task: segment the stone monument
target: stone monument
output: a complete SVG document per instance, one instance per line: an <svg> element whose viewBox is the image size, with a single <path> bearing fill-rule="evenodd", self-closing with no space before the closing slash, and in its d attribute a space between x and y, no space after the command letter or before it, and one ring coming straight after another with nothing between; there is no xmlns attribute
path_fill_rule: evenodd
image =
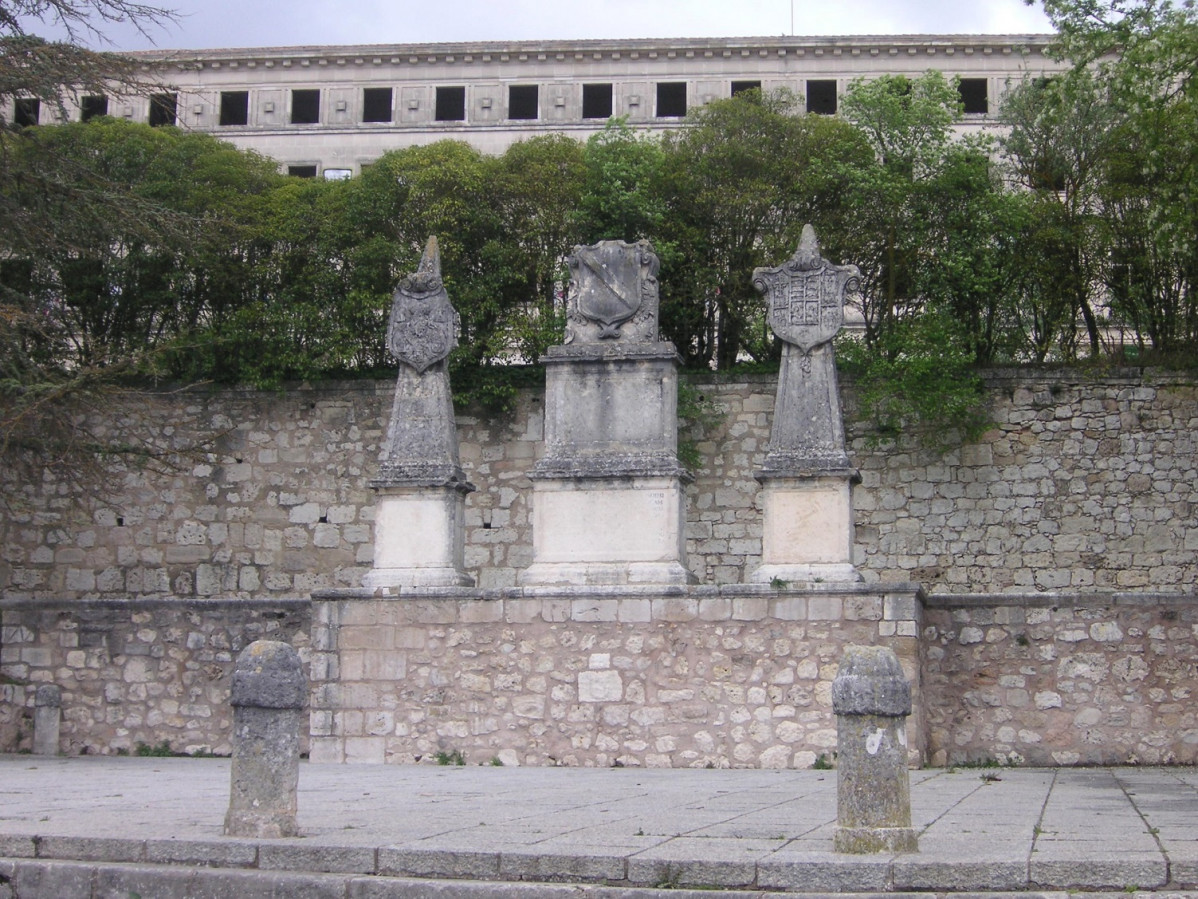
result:
<svg viewBox="0 0 1198 899"><path fill-rule="evenodd" d="M911 691L894 651L883 646L847 646L832 688L833 709L837 717L838 823L833 835L834 851L853 854L918 851L917 831L912 827L907 753L906 720L912 709Z"/></svg>
<svg viewBox="0 0 1198 899"><path fill-rule="evenodd" d="M658 259L648 242L604 241L592 246L578 246L567 260L571 273L564 344L550 348L540 361L546 365L545 454L533 468L533 563L519 577L525 586L682 585L695 581L685 564L684 485L690 477L677 459L677 372L680 360L672 343L661 341L658 332Z"/></svg>
<svg viewBox="0 0 1198 899"><path fill-rule="evenodd" d="M853 533L851 486L858 476L846 455L832 339L843 326L845 295L859 284L860 273L855 265L835 266L822 258L813 227L808 224L803 229L800 244L794 256L780 267L755 269L753 286L767 297L769 326L784 343L770 441L762 469L754 475L763 487L763 562L750 578L754 583L862 580L852 563Z"/></svg>
<svg viewBox="0 0 1198 899"><path fill-rule="evenodd" d="M417 271L403 278L393 296L388 333L388 348L400 363L391 417L381 455L379 475L369 483L376 493L374 568L363 579L366 587L473 586L473 579L464 572L464 497L474 489L461 470L446 358L457 343L459 319L449 300L441 279L440 260L436 237L430 237Z"/></svg>

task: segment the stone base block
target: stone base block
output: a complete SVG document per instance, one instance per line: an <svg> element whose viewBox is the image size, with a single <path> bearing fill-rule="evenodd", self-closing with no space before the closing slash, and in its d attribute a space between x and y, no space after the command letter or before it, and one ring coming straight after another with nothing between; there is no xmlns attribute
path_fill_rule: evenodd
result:
<svg viewBox="0 0 1198 899"><path fill-rule="evenodd" d="M534 482L533 511L534 563L520 575L520 583L527 586L628 584L685 585L697 580L685 566L683 492L680 480L674 477L631 477L606 480L545 479Z"/></svg>
<svg viewBox="0 0 1198 899"><path fill-rule="evenodd" d="M363 577L363 586L372 588L379 587L471 587L475 585L474 579L468 574L456 568L402 567L390 568L381 568L375 567ZM400 594L394 594L395 599L401 598Z"/></svg>
<svg viewBox="0 0 1198 899"><path fill-rule="evenodd" d="M474 579L464 571L464 495L452 487L396 487L380 490L375 513L375 550L373 568L362 580L365 587L416 586L474 586Z"/></svg>
<svg viewBox="0 0 1198 899"><path fill-rule="evenodd" d="M845 477L768 478L763 483L763 546L762 565L750 579L756 583L769 582L776 577L782 580L795 581L828 580L861 581L852 564L853 524L849 478Z"/></svg>
<svg viewBox="0 0 1198 899"><path fill-rule="evenodd" d="M781 586L793 586L805 584L830 583L855 583L863 580L861 575L853 565L845 563L837 564L784 564L762 565L755 569L750 578L751 583L777 584Z"/></svg>
<svg viewBox="0 0 1198 899"><path fill-rule="evenodd" d="M918 852L918 831L913 827L890 828L855 827L844 827L836 826L833 835L833 847L835 852L850 854L895 853L911 853Z"/></svg>
<svg viewBox="0 0 1198 899"><path fill-rule="evenodd" d="M614 563L581 562L577 563L535 563L519 575L522 586L579 586L626 585L662 586L685 585L697 582L694 574L679 563L648 563L636 562Z"/></svg>

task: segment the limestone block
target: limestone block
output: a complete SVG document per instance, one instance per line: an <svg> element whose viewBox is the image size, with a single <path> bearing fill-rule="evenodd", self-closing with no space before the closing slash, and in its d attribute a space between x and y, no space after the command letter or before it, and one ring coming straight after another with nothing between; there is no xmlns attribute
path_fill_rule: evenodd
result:
<svg viewBox="0 0 1198 899"><path fill-rule="evenodd" d="M373 568L364 579L364 585L370 587L393 586L473 586L474 580L463 571L464 549L464 498L459 491L436 487L394 487L380 489L375 514L375 543Z"/></svg>
<svg viewBox="0 0 1198 899"><path fill-rule="evenodd" d="M762 565L750 577L753 583L831 581L859 581L861 577L852 564L853 532L850 485L846 478L821 477L817 478L771 478L763 482L761 501L763 509Z"/></svg>
<svg viewBox="0 0 1198 899"><path fill-rule="evenodd" d="M685 543L682 532L684 493L677 477L578 480L550 479L535 481L533 503L534 564L520 574L520 583L527 585L572 585L636 583L683 584L693 581L693 576L684 566Z"/></svg>

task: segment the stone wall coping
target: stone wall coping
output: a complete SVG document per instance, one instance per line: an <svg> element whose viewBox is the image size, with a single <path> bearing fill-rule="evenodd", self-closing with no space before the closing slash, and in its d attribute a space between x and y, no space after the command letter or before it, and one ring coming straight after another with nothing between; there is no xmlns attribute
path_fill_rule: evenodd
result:
<svg viewBox="0 0 1198 899"><path fill-rule="evenodd" d="M149 597L118 597L67 599L51 599L20 597L0 599L0 611L85 610L151 610L163 608L202 612L241 609L302 610L310 604L309 597L269 598L255 599L236 597L184 598L168 596Z"/></svg>
<svg viewBox="0 0 1198 899"><path fill-rule="evenodd" d="M179 598L170 596L67 599L48 599L21 597L0 599L0 613L5 611L157 609L168 608L201 612L240 609L302 610L313 601L338 601L383 599L406 600L450 599L472 601L491 601L533 599L606 599L651 598L710 599L821 596L911 596L919 599L926 609L962 609L1000 607L1051 608L1198 606L1197 593L1139 592L927 594L920 585L909 582L888 583L817 583L779 587L766 584L705 585L548 586L522 587L493 590L464 587L421 587L342 588L314 591L310 597L294 597L253 599L238 597Z"/></svg>
<svg viewBox="0 0 1198 899"><path fill-rule="evenodd" d="M1165 385L1169 384L1198 385L1198 377L1191 371L1129 366L1105 369L1098 373L1072 366L1043 366L1025 365L983 369L978 373L988 383L1022 382L1030 384L1048 382L1067 384L1135 384ZM394 388L394 373L389 376L318 381L286 382L281 389L286 393L320 394L370 393L390 395ZM777 371L753 372L711 372L686 369L683 373L696 384L732 387L739 385L771 385L777 382ZM194 398L238 396L261 398L267 392L248 386L223 386L218 389L206 386L166 384L151 388L149 392L165 395L184 394ZM838 370L838 377L844 386L855 383L852 373ZM542 387L529 387L523 389L542 394ZM456 410L460 416L469 410Z"/></svg>
<svg viewBox="0 0 1198 899"><path fill-rule="evenodd" d="M926 594L921 597L926 609L961 609L1003 607L1048 608L1093 608L1119 606L1132 607L1185 606L1198 605L1198 594L1190 593L1143 592L1131 593L1103 592L1070 593L1043 593L980 594L950 594L944 593Z"/></svg>
<svg viewBox="0 0 1198 899"><path fill-rule="evenodd" d="M920 585L908 582L885 583L829 582L777 587L767 584L701 585L606 585L584 586L530 586L491 590L463 587L414 587L338 588L313 591L312 598L319 601L330 601L392 599L396 600L453 599L490 601L529 599L582 599L671 598L704 599L747 597L856 596L924 595Z"/></svg>

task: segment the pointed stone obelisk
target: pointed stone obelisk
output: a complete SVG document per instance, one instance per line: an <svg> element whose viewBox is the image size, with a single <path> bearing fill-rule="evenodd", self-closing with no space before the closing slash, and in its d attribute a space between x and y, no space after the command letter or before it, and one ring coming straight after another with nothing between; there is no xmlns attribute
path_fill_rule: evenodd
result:
<svg viewBox="0 0 1198 899"><path fill-rule="evenodd" d="M803 228L800 244L793 257L781 266L754 270L754 287L767 297L769 324L784 344L770 442L762 469L754 475L762 485L764 519L762 564L750 577L754 583L862 580L852 563L853 533L851 486L857 475L846 454L832 340L844 324L844 298L862 277L856 265L837 266L823 260L812 225Z"/></svg>
<svg viewBox="0 0 1198 899"><path fill-rule="evenodd" d="M400 363L391 417L381 455L378 477L369 483L376 492L374 566L362 581L366 587L473 586L473 578L464 572L464 496L475 489L461 470L446 358L457 343L459 319L449 300L441 279L440 258L436 237L430 237L417 271L403 278L393 295L388 334L388 348Z"/></svg>
<svg viewBox="0 0 1198 899"><path fill-rule="evenodd" d="M677 459L677 351L672 343L661 341L658 332L658 259L647 240L633 244L613 240L576 248L567 261L572 275L567 300L567 326L563 345L550 347L541 361L546 365L545 454L529 474L533 481L533 563L519 575L524 586L681 585L695 581L685 564L684 485L690 477Z"/></svg>

